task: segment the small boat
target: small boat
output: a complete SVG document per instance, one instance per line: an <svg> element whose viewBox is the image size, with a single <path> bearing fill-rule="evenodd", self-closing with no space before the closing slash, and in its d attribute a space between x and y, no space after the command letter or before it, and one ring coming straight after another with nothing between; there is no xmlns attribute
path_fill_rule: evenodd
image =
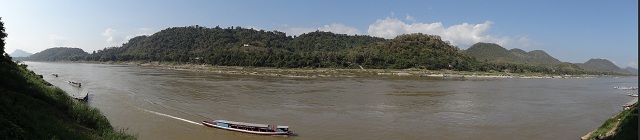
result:
<svg viewBox="0 0 640 140"><path fill-rule="evenodd" d="M289 131L289 127L287 126L270 125L262 124L247 123L243 122L238 122L223 120L215 120L211 121L203 121L202 124L206 126L222 129L242 132L254 134L267 135L289 135L293 134L293 131Z"/></svg>
<svg viewBox="0 0 640 140"><path fill-rule="evenodd" d="M73 98L79 101L83 102L87 102L88 100L88 93L90 92L87 91L84 97L77 97L73 96Z"/></svg>
<svg viewBox="0 0 640 140"><path fill-rule="evenodd" d="M81 83L77 82L69 81L67 82L73 86L80 87L82 86Z"/></svg>
<svg viewBox="0 0 640 140"><path fill-rule="evenodd" d="M634 107L634 105L636 105L638 101L638 98L634 98L633 100L623 105L623 110L626 110L632 108L630 107Z"/></svg>
<svg viewBox="0 0 640 140"><path fill-rule="evenodd" d="M629 93L626 95L633 97L638 97L638 94L633 94Z"/></svg>
<svg viewBox="0 0 640 140"><path fill-rule="evenodd" d="M638 90L638 87L614 87L614 89L625 90Z"/></svg>
<svg viewBox="0 0 640 140"><path fill-rule="evenodd" d="M54 73L51 74L51 75L57 78L59 75Z"/></svg>

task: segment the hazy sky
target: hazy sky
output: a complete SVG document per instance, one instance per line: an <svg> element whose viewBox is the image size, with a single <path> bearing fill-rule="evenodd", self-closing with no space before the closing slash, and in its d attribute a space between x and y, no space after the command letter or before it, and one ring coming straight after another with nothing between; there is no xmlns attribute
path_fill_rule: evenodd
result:
<svg viewBox="0 0 640 140"><path fill-rule="evenodd" d="M89 53L106 47L119 46L130 38L140 35L150 35L161 30L171 27L197 25L209 27L222 27L239 26L246 28L283 31L292 36L316 30L329 31L336 33L367 35L389 38L402 34L418 32L439 35L445 40L464 49L477 42L497 43L508 49L519 48L526 51L543 50L562 61L576 63L582 63L592 58L606 58L622 67L638 67L638 0L615 0L611 1L595 0L493 0L480 1L476 0L440 0L436 1L422 0L417 1L337 0L308 1L280 0L197 1L133 0L126 1L120 0L98 1L62 0L58 1L0 0L0 16L5 25L8 36L5 51L11 53L18 48L34 54L47 48L64 46L81 48Z"/></svg>

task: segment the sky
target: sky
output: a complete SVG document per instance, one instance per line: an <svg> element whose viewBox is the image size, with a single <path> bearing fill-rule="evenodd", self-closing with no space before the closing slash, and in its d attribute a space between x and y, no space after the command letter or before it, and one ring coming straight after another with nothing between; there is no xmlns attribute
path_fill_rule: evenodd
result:
<svg viewBox="0 0 640 140"><path fill-rule="evenodd" d="M575 63L583 63L592 58L601 58L610 60L620 67L629 67L638 68L638 0L616 0L612 1L594 0L490 0L483 1L473 0L393 0L369 0L365 1L337 0L311 0L307 1L291 0L243 0L225 1L209 0L205 1L173 0L96 0L92 1L70 0L47 1L43 0L0 0L0 12L7 34L5 50L8 54L19 48L33 54L52 47L69 47L80 48L89 53L108 47L120 46L130 38L141 35L149 35L170 27L180 27L198 25L212 28L218 26L224 28L234 26L270 31L276 30L284 32L291 36L318 30L351 35L367 35L391 39L398 35L412 33L421 33L437 35L461 49L465 49L477 42L496 43L508 49L519 48L526 51L543 50L561 61Z"/></svg>

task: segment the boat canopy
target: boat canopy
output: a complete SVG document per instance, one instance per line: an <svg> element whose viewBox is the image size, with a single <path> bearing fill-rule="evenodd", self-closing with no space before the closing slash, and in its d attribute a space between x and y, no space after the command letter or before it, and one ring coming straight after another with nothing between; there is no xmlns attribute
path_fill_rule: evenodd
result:
<svg viewBox="0 0 640 140"><path fill-rule="evenodd" d="M231 124L242 125L248 126L261 127L269 127L269 125L263 124L248 123L244 122L239 122L224 120L214 120L214 122L218 122ZM277 128L283 128L287 129L290 127L288 126L277 126Z"/></svg>

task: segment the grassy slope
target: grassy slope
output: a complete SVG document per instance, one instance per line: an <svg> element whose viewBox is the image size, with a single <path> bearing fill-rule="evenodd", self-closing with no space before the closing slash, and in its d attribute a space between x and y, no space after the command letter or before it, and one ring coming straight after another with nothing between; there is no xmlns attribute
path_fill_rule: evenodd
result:
<svg viewBox="0 0 640 140"><path fill-rule="evenodd" d="M58 88L45 85L45 81L24 66L19 66L9 61L0 62L0 139L135 139L135 137L124 133L123 131L116 131L110 124L106 117L101 114L99 110L91 107L84 103L78 102L69 97L65 92Z"/></svg>
<svg viewBox="0 0 640 140"><path fill-rule="evenodd" d="M624 110L619 114L609 119L601 126L595 131L591 133L587 139L595 139L599 136L605 136L600 138L604 140L634 140L638 139L638 112L637 105L632 107L632 109ZM607 132L612 131L612 129L615 129L613 135L607 135Z"/></svg>

